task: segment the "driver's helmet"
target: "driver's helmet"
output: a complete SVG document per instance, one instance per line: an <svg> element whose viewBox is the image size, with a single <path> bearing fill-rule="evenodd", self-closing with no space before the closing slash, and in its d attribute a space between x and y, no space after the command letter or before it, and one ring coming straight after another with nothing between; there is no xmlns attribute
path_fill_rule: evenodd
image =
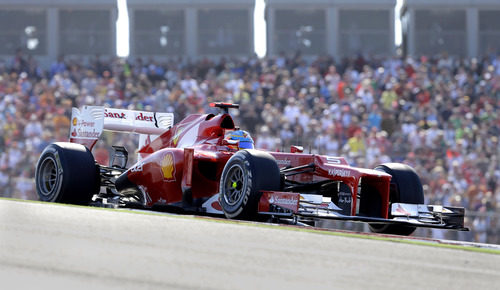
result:
<svg viewBox="0 0 500 290"><path fill-rule="evenodd" d="M254 147L254 142L251 136L247 131L241 130L236 130L234 131L228 132L225 137L226 140L238 140L239 142L239 148L233 148L236 149L253 149Z"/></svg>

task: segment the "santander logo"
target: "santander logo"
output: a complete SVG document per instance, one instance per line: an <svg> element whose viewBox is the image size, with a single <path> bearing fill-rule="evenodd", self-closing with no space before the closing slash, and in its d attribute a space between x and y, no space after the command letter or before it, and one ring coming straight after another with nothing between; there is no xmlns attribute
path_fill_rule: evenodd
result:
<svg viewBox="0 0 500 290"><path fill-rule="evenodd" d="M104 113L104 117L106 118L121 119L127 119L127 114L124 112L119 110L115 110L111 111L112 110L105 109ZM150 122L154 122L154 116L152 112L150 116L146 113L140 112L139 113L135 115L135 120Z"/></svg>
<svg viewBox="0 0 500 290"><path fill-rule="evenodd" d="M145 115L141 112L139 115L137 115L135 119L137 120L146 121L153 122L153 116L149 116Z"/></svg>
<svg viewBox="0 0 500 290"><path fill-rule="evenodd" d="M293 196L286 196L284 195L281 197L275 196L277 197L272 196L269 198L269 202L270 204L283 205L296 205L298 201L297 197Z"/></svg>
<svg viewBox="0 0 500 290"><path fill-rule="evenodd" d="M126 117L125 113L121 112L108 112L107 108L106 110L105 108L104 115L105 117L110 118L126 119Z"/></svg>

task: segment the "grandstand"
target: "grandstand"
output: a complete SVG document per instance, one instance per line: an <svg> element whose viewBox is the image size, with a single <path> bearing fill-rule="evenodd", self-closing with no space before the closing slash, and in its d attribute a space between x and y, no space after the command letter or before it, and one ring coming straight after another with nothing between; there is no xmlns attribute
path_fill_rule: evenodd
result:
<svg viewBox="0 0 500 290"><path fill-rule="evenodd" d="M469 58L483 56L491 53L495 54L500 46L500 2L493 0L457 0L453 1L445 0L405 0L401 11L401 17L403 29L403 45L406 53L413 56L423 55L434 55L446 51L452 55Z"/></svg>
<svg viewBox="0 0 500 290"><path fill-rule="evenodd" d="M266 14L268 25L268 55L278 55L281 51L300 50L307 55L327 54L339 58L345 57L356 53L386 56L392 56L395 51L395 44L394 13L396 0L367 0L345 1L314 0L310 1L292 0L266 0L267 7Z"/></svg>

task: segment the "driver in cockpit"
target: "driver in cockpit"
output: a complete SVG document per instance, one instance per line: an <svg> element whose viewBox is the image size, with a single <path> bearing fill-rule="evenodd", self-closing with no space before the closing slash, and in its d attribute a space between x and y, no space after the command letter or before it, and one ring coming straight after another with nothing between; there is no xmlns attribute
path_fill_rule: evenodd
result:
<svg viewBox="0 0 500 290"><path fill-rule="evenodd" d="M228 142L228 147L231 149L237 150L246 149L254 149L254 142L249 132L242 130L234 130L236 131L231 131L227 133L226 132L225 138Z"/></svg>

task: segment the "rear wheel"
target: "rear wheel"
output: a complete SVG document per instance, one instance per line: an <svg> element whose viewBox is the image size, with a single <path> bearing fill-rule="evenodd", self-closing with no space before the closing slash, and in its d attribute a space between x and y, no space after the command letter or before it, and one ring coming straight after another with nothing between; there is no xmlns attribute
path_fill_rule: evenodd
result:
<svg viewBox="0 0 500 290"><path fill-rule="evenodd" d="M279 190L280 186L280 175L279 168L274 158L268 153L255 150L242 150L233 155L228 161L225 166L221 177L220 186L220 194L219 201L226 217L236 219L254 219L257 214L257 206L261 195L260 190Z"/></svg>
<svg viewBox="0 0 500 290"><path fill-rule="evenodd" d="M390 203L398 203L423 204L424 202L423 188L419 177L413 168L407 165L398 163L388 163L377 166L375 169L388 173L392 176L390 190ZM416 227L396 224L370 224L370 228L372 232L381 233L403 235L410 235L415 231Z"/></svg>
<svg viewBox="0 0 500 290"><path fill-rule="evenodd" d="M37 192L41 201L55 202L85 205L91 201L92 196L98 192L100 185L98 168L91 152L84 146L79 144L58 142L51 144L45 148L41 155L36 167L36 174L35 179Z"/></svg>

